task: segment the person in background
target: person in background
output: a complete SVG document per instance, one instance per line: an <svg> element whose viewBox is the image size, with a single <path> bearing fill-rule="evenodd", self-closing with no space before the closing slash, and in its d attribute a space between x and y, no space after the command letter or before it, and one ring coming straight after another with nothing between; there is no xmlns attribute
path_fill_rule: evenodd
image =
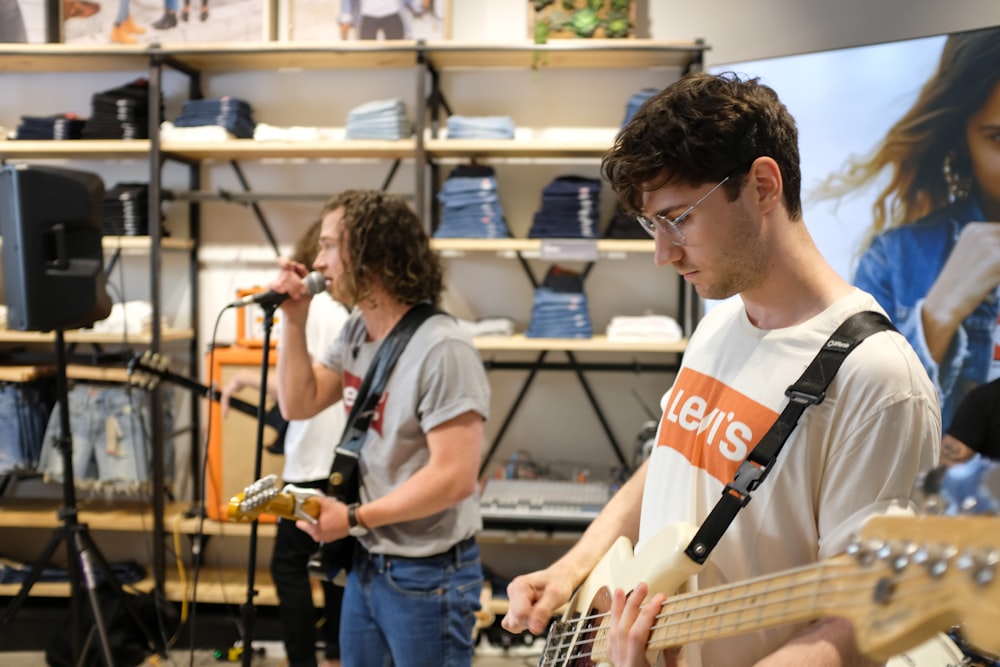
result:
<svg viewBox="0 0 1000 667"><path fill-rule="evenodd" d="M324 667L336 667L339 663L339 627L343 589L327 581L322 582L325 605L321 617L317 618L307 564L318 545L310 536L296 528L294 522L279 518L270 567L279 602L278 610L288 667L317 667L316 635L322 636L324 644ZM345 426L346 413L341 402L337 402L309 419L290 421L285 434L282 481L304 488L325 489L332 463L334 449ZM306 324L306 337L309 354L316 359L337 338L348 316L346 309L332 298L328 291L313 297L309 303ZM240 370L224 387L221 398L222 415L227 415L229 399L244 388L260 389L260 373ZM307 266L315 256L319 245L320 221L312 224L296 245L292 261ZM268 380L268 393L277 398L277 383Z"/></svg>
<svg viewBox="0 0 1000 667"><path fill-rule="evenodd" d="M0 0L0 42L13 42L20 43L27 42L27 35L26 28L21 11L18 0Z"/></svg>
<svg viewBox="0 0 1000 667"><path fill-rule="evenodd" d="M679 274L703 298L726 300L706 313L691 337L674 383L660 402L664 407L652 453L607 504L574 546L547 568L513 578L508 587L509 610L502 622L508 631L541 634L550 619L621 535L630 539L638 550L676 524L700 525L732 481L737 469L788 403L786 393L839 325L854 313L881 310L874 298L844 281L820 254L802 218L798 142L795 122L774 91L757 80L698 72L685 76L646 102L619 134L601 167L622 205L655 240L655 262ZM907 507L912 484L937 461L941 429L936 393L913 350L898 332L884 331L869 336L847 356L820 403L808 406L767 477L729 527L694 580L694 590L710 589L814 563L841 553L865 517ZM859 654L850 622L830 616L722 638L687 643L681 650L661 653L663 664L721 667L873 664ZM646 645L654 619L670 591L653 591L642 581L629 596L617 589L610 599L609 654L615 667L646 665Z"/></svg>
<svg viewBox="0 0 1000 667"><path fill-rule="evenodd" d="M436 313L423 322L404 349L388 381L359 453L360 503L348 505L324 496L317 524L297 522L316 541L330 542L353 534L359 543L346 584L340 630L341 657L345 667L382 667L391 664L413 667L467 667L471 664L474 624L484 577L475 536L482 526L475 490L485 421L489 405L489 386L481 360L471 338L453 317ZM323 207L319 253L312 265L330 281L330 291L338 301L355 307L339 338L316 362L309 356L305 327L308 307L305 264L286 261L270 289L290 295L282 304L283 318L277 367L279 405L286 419L307 419L342 398L349 410L378 349L396 324L416 303L438 303L443 289L443 270L422 223L401 197L377 191L346 190Z"/></svg>
<svg viewBox="0 0 1000 667"><path fill-rule="evenodd" d="M941 461L945 466L968 461L974 456L978 454L994 461L1000 461L1000 378L978 387L967 394L960 403L943 437Z"/></svg>
<svg viewBox="0 0 1000 667"><path fill-rule="evenodd" d="M873 205L872 239L860 258L853 283L873 294L914 348L940 394L943 426L949 425L962 398L974 388L1000 376L1000 142L1000 26L954 34L946 39L936 71L924 85L912 107L896 122L868 158L852 160L842 174L836 174L823 186L829 195L841 196L884 177L885 183Z"/></svg>
<svg viewBox="0 0 1000 667"><path fill-rule="evenodd" d="M408 9L418 15L430 9L433 0L342 0L340 16L341 39L347 41L350 37L352 28L356 29L357 39L366 40L377 39L380 33L385 40L403 39L407 37L405 24L402 15L403 11Z"/></svg>

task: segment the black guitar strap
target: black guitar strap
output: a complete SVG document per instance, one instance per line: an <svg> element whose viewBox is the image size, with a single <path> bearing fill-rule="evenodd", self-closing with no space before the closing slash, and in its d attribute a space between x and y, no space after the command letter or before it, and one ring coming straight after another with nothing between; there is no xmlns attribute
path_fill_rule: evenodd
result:
<svg viewBox="0 0 1000 667"><path fill-rule="evenodd" d="M825 391L848 354L867 337L877 332L895 329L885 316L873 311L864 311L855 314L842 323L826 342L800 378L784 391L789 401L776 421L764 435L737 470L733 481L725 487L719 500L685 550L686 555L698 564L703 564L741 508L751 500L751 494L763 481L773 466L784 444L807 406L821 403L825 397Z"/></svg>
<svg viewBox="0 0 1000 667"><path fill-rule="evenodd" d="M366 436L370 422L375 413L382 394L394 367L413 334L428 317L445 312L430 303L423 302L415 305L400 319L380 346L363 380L352 408L335 454L329 478L329 494L341 500L353 502L357 500L358 487L357 468L360 451Z"/></svg>

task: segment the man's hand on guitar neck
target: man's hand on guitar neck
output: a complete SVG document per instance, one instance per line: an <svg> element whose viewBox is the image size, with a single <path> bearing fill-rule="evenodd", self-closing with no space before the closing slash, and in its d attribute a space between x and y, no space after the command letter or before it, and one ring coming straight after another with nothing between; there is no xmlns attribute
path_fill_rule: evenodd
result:
<svg viewBox="0 0 1000 667"><path fill-rule="evenodd" d="M650 663L647 657L647 646L651 632L666 596L660 592L656 594L645 604L641 603L649 592L647 584L639 583L631 595L620 589L613 592L609 631L608 637L610 662L616 667L649 667ZM666 667L678 667L682 664L676 655L680 652L668 651L663 654L663 661L656 664Z"/></svg>

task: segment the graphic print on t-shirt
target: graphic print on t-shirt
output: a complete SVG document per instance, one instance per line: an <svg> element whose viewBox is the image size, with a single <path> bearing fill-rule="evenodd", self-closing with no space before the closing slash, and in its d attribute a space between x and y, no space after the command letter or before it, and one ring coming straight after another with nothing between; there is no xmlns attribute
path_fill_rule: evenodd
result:
<svg viewBox="0 0 1000 667"><path fill-rule="evenodd" d="M343 404L349 416L351 410L358 395L363 379L344 370L343 375ZM375 430L378 435L382 436L382 430L383 416L388 395L388 391L384 391L380 397L374 414L369 425L369 430Z"/></svg>
<svg viewBox="0 0 1000 667"><path fill-rule="evenodd" d="M715 379L684 367L673 384L662 418L657 446L670 447L688 459L692 465L701 468L724 484L731 482L737 468L778 416L774 411Z"/></svg>

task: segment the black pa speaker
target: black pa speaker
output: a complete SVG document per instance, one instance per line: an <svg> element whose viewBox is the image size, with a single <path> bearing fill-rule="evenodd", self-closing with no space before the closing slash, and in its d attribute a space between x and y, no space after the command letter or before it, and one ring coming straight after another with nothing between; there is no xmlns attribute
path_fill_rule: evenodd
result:
<svg viewBox="0 0 1000 667"><path fill-rule="evenodd" d="M8 310L8 328L25 331L45 331L86 327L110 315L111 300L107 293L103 265L101 213L104 188L102 180L92 173L59 168L28 165L13 165L0 168L0 235L2 239L2 264L5 300Z"/></svg>

